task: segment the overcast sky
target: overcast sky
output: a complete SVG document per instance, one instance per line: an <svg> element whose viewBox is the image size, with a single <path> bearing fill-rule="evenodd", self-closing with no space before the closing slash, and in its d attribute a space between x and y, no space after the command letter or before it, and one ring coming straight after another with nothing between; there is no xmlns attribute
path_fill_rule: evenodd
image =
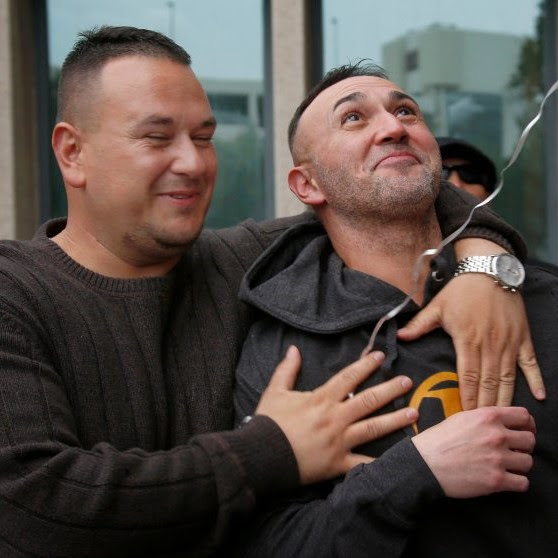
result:
<svg viewBox="0 0 558 558"><path fill-rule="evenodd" d="M263 52L261 0L127 0L48 0L49 34L49 53L52 64L59 65L74 43L78 31L100 24L131 25L158 30L170 35L192 55L194 69L200 77L262 79ZM433 23L454 24L461 28L525 35L533 35L535 17L540 0L400 0L396 2L373 0L324 0L324 21L325 65L329 67L356 58L369 57L381 64L380 53L381 45L411 30L421 29Z"/></svg>

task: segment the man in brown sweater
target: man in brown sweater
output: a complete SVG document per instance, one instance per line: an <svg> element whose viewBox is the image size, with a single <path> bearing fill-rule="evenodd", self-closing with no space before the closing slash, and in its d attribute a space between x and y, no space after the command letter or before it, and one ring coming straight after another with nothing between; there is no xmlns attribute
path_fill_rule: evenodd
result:
<svg viewBox="0 0 558 558"><path fill-rule="evenodd" d="M228 534L261 500L294 486L337 476L369 458L350 453L355 445L411 422L414 413L396 412L383 421L368 418L367 398L387 402L408 388L395 381L347 400L345 396L378 366L373 356L359 360L316 391L301 394L292 390L296 368L289 357L278 367L272 387L263 396L254 419L238 430L233 430L232 384L235 364L251 317L237 298L238 283L251 263L293 220L280 220L259 225L250 222L230 230L200 233L211 198L217 165L211 138L216 124L202 88L189 67L190 58L181 48L160 34L131 28L104 28L84 34L64 63L60 81L58 122L53 133L53 145L68 195L68 219L48 222L31 241L0 243L0 464L0 556L121 556L209 555L217 552ZM447 234L470 206L448 190L441 199L441 222ZM487 213L476 224L508 236L519 252L523 247L513 231Z"/></svg>

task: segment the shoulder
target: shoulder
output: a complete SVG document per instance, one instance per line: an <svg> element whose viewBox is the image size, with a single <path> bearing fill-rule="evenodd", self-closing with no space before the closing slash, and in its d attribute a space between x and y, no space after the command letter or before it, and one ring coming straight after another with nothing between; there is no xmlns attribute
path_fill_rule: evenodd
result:
<svg viewBox="0 0 558 558"><path fill-rule="evenodd" d="M550 319L555 320L554 315L558 316L558 268L546 265L530 264L525 266L526 277L522 292L528 312L532 318L533 314L538 317L545 316Z"/></svg>
<svg viewBox="0 0 558 558"><path fill-rule="evenodd" d="M558 285L558 267L544 262L537 262L529 261L525 266L525 289L527 293L531 291Z"/></svg>
<svg viewBox="0 0 558 558"><path fill-rule="evenodd" d="M197 242L198 249L202 251L204 255L209 255L213 258L226 259L234 258L246 270L266 248L272 244L274 240L291 227L307 221L313 221L317 218L310 212L305 212L296 216L273 219L261 222L257 222L251 219L229 228L215 230L209 229L204 230Z"/></svg>
<svg viewBox="0 0 558 558"><path fill-rule="evenodd" d="M0 242L0 274L8 277L21 276L32 270L37 266L36 257L40 251L33 241L13 241L5 240Z"/></svg>

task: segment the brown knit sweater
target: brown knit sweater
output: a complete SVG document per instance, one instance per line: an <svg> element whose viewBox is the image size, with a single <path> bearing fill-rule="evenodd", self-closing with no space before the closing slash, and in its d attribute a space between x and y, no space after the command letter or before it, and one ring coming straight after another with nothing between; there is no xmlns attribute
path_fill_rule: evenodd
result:
<svg viewBox="0 0 558 558"><path fill-rule="evenodd" d="M249 321L247 311L236 298L240 278L251 263L292 220L278 220L260 226L252 222L222 232L204 232L169 276L158 278L120 280L103 277L78 265L50 240L64 225L64 221L48 222L31 242L0 242L0 556L76 557L81 556L202 556L214 553L232 527L240 524L259 499L294 486L299 482L296 462L286 438L272 420L259 416L241 430L229 431L233 425L232 385L234 368ZM490 227L483 235L496 240L505 234L520 254L524 247L511 230L485 212L474 225ZM468 206L462 202L441 219L445 234L456 226ZM446 209L463 198L446 193Z"/></svg>

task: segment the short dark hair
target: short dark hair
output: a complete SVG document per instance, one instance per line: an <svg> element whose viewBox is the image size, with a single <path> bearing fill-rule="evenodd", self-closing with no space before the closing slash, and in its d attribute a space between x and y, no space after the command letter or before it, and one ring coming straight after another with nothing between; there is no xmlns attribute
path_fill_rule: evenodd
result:
<svg viewBox="0 0 558 558"><path fill-rule="evenodd" d="M361 59L329 70L325 75L310 91L297 108L290 122L288 130L288 137L289 147L292 154L293 150L294 137L296 133L299 121L302 115L308 107L321 92L335 84L346 79L354 77L363 76L378 77L384 79L389 79L385 70L368 59Z"/></svg>
<svg viewBox="0 0 558 558"><path fill-rule="evenodd" d="M155 31L125 26L118 27L112 26L101 26L79 33L77 41L63 63L61 70L58 89L58 119L65 117L72 99L80 98L80 93L85 93L91 84L87 82L111 59L123 56L136 55L165 58L187 66L191 65L191 58L187 52L168 37Z"/></svg>

